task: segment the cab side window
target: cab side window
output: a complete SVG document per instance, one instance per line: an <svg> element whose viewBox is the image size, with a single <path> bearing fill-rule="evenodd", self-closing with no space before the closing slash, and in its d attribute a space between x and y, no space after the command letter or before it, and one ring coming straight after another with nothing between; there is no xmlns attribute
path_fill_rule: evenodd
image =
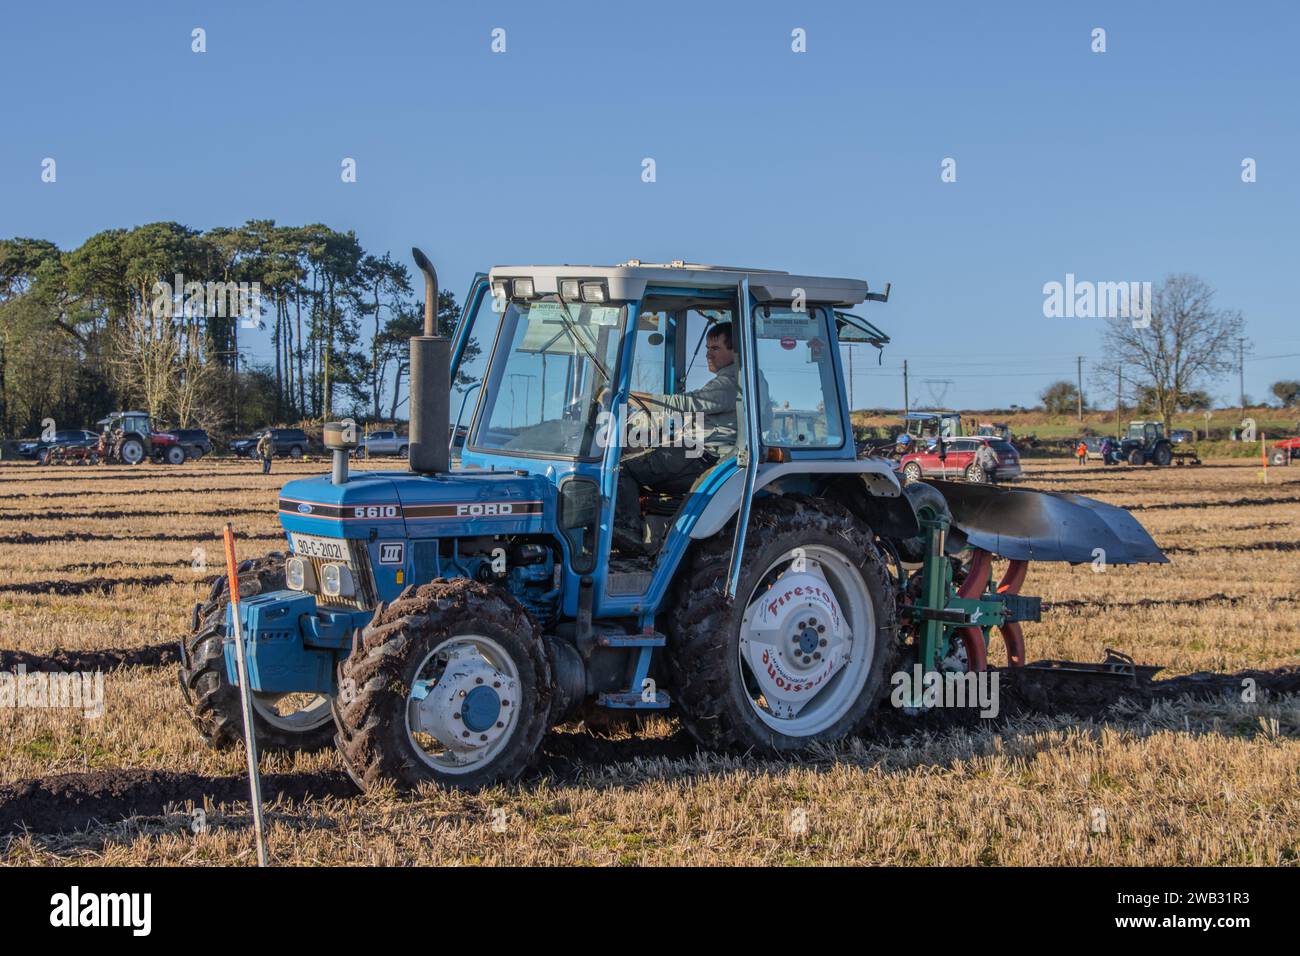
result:
<svg viewBox="0 0 1300 956"><path fill-rule="evenodd" d="M759 305L754 310L757 345L757 365L760 375L760 409L763 414L763 442L771 447L838 448L844 443L832 351L829 347L828 317L825 309L813 306L802 312L783 305Z"/></svg>

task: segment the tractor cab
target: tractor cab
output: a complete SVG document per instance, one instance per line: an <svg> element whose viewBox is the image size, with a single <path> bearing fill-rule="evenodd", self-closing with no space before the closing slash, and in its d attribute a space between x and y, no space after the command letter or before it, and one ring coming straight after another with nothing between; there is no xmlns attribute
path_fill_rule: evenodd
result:
<svg viewBox="0 0 1300 956"><path fill-rule="evenodd" d="M1151 445L1163 438L1163 423L1155 421L1131 421L1128 426L1126 440L1133 441L1145 445Z"/></svg>
<svg viewBox="0 0 1300 956"><path fill-rule="evenodd" d="M692 538L718 530L744 495L746 471L798 471L800 462L852 461L857 458L843 385L840 339L883 345L889 337L843 308L882 298L858 280L795 276L780 271L630 261L606 267L498 266L475 283L452 349L455 382L452 434L463 434L459 471L524 474L545 480L560 556L563 614L577 614L584 580L590 576L595 617L635 614L648 627ZM633 528L643 547L630 547L619 527Z"/></svg>
<svg viewBox="0 0 1300 956"><path fill-rule="evenodd" d="M928 443L938 441L941 437L944 442L964 435L961 413L951 411L917 410L907 412L903 417L905 432L914 440L918 440Z"/></svg>

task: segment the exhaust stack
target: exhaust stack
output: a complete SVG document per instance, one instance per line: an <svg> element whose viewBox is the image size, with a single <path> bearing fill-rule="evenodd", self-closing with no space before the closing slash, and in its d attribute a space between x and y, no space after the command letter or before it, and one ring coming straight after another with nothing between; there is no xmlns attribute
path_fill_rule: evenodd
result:
<svg viewBox="0 0 1300 956"><path fill-rule="evenodd" d="M424 335L410 338L409 468L414 472L426 474L443 473L450 471L449 430L450 380L450 339L437 335L436 317L438 292L437 275L432 264L419 248L412 248L412 256L425 278Z"/></svg>
<svg viewBox="0 0 1300 956"><path fill-rule="evenodd" d="M323 445L332 452L332 467L331 482L335 485L347 484L348 478L348 456L357 444L355 437L355 425L341 422L337 423L325 423L323 433Z"/></svg>

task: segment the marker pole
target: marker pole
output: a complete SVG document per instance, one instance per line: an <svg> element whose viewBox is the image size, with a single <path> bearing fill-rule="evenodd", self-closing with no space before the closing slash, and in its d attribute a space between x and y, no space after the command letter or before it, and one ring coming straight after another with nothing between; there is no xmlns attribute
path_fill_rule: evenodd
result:
<svg viewBox="0 0 1300 956"><path fill-rule="evenodd" d="M227 521L223 534L228 576L229 592L236 653L237 672L244 729L245 750L250 782L250 801L256 838L258 865L265 868L268 864L262 810L262 799L258 758L245 646L242 637L242 628L239 610L240 596L232 525Z"/></svg>

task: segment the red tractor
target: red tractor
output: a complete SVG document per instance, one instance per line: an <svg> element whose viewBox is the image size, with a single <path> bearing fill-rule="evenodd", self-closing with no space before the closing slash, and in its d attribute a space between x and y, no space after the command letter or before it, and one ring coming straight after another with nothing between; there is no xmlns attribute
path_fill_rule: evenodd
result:
<svg viewBox="0 0 1300 956"><path fill-rule="evenodd" d="M149 459L159 463L164 462L175 465L184 464L187 454L177 435L171 432L153 431L148 413L136 411L126 411L113 414L97 423L102 430L107 429L109 433L108 450L103 460L133 465Z"/></svg>

